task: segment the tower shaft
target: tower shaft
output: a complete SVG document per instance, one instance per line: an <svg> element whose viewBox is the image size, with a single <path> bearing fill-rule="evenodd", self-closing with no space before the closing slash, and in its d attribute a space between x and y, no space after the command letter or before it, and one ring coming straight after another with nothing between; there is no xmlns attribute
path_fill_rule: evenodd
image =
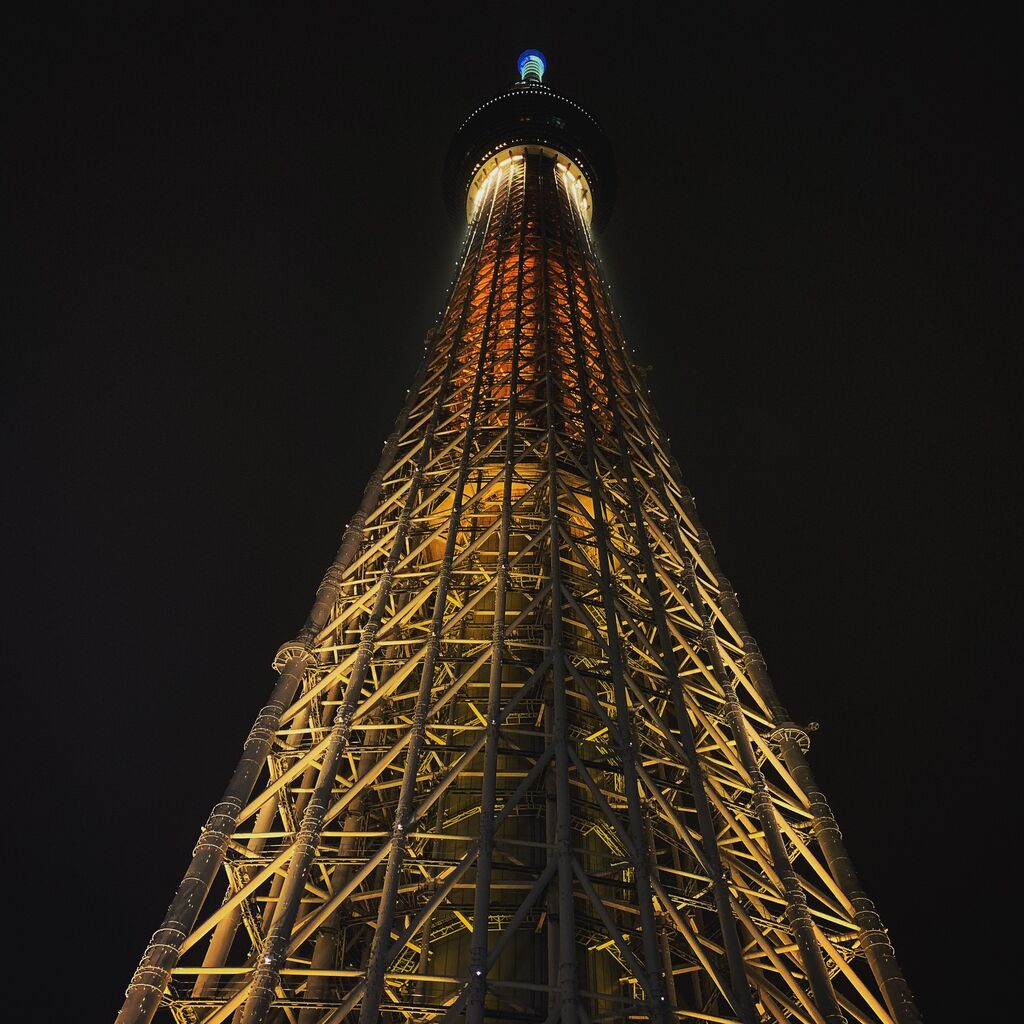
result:
<svg viewBox="0 0 1024 1024"><path fill-rule="evenodd" d="M201 837L189 872L129 988L121 1024L146 1022L161 1004L180 1022L531 1021L667 1020L907 1023L917 1018L872 907L857 887L831 815L803 757L806 735L785 716L672 457L615 318L589 233L594 197L584 170L556 148L537 142L512 144L487 155L470 186L470 226L448 307L427 342L418 377L301 634L278 655L279 682L250 735L239 768ZM225 887L219 904L206 898L218 872Z"/></svg>

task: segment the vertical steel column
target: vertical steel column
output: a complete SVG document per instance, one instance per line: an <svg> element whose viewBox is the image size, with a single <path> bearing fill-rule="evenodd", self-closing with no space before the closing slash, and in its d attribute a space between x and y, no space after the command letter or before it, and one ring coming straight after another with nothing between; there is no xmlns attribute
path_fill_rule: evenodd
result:
<svg viewBox="0 0 1024 1024"><path fill-rule="evenodd" d="M498 718L500 707L506 636L506 596L509 583L509 556L513 471L515 455L516 416L526 224L525 181L519 207L519 236L515 310L509 392L509 402L499 530L491 658L489 670L486 739L480 808L480 830L469 964L470 978L466 1015L468 1024L483 1024L487 984L488 936L499 740ZM513 162L509 190L511 195L517 165ZM526 169L523 161L518 175L525 179Z"/></svg>
<svg viewBox="0 0 1024 1024"><path fill-rule="evenodd" d="M686 515L698 533L698 551L718 583L720 610L740 637L745 654L744 663L756 688L764 699L778 727L772 738L779 742L784 763L808 798L814 836L836 881L851 903L855 922L863 934L862 947L870 970L881 991L887 1007L898 1024L919 1024L921 1019L886 932L872 902L862 888L842 839L837 823L805 757L800 741L808 742L804 731L794 724L776 692L760 650L750 631L731 583L721 570L708 532L701 523L692 494L686 486L677 460L672 454L655 411L640 393L631 369L626 375L642 423L645 410L658 436L653 438L645 429L652 452L656 444L669 461ZM654 459L666 508L671 508L665 483ZM616 337L628 368L627 348L620 331Z"/></svg>
<svg viewBox="0 0 1024 1024"><path fill-rule="evenodd" d="M372 1024L377 1018L387 964L386 958L407 839L406 832L416 784L416 777L426 729L426 719L436 663L439 653L463 500L470 467L470 453L473 444L488 345L493 304L501 262L511 191L506 187L505 203L495 245L495 263L491 281L487 313L480 341L480 351L463 443L463 447L448 525L445 549L440 569L430 633L422 667L402 782L393 827L393 843L388 857L378 910L377 924L371 946L359 1019L360 1024ZM499 171L491 207L492 214L503 175ZM486 236L480 251L486 247Z"/></svg>
<svg viewBox="0 0 1024 1024"><path fill-rule="evenodd" d="M692 495L682 481L682 474L662 432L657 444L670 461L687 516L698 532L700 555L718 582L720 609L741 639L746 655L744 662L756 687L764 698L778 726L773 736L779 743L785 764L802 790L807 794L812 815L812 828L831 872L853 906L856 923L866 937L862 944L870 969L897 1024L917 1024L920 1018L887 936L872 902L863 891L841 839L837 824L805 758L799 739L806 741L806 734L792 722L775 691L759 649L751 634L740 609L734 589L719 567L716 554L707 531L701 524ZM627 371L625 375L641 424L645 409L657 425L657 416L640 394L631 370L624 340L618 331L617 338ZM667 508L671 508L662 479L661 485ZM653 448L648 432L648 445Z"/></svg>
<svg viewBox="0 0 1024 1024"><path fill-rule="evenodd" d="M787 906L787 915L794 932L804 970L809 980L814 1001L826 1020L835 1024L845 1024L846 1018L839 1007L814 929L804 892L790 862L765 778L759 767L748 732L749 727L721 653L717 635L714 630L712 614L698 586L692 558L684 545L680 553L684 566L683 579L692 603L703 621L702 647L711 660L714 674L725 698L726 717L736 743L736 748L753 790L756 813L767 844L771 862L782 883Z"/></svg>
<svg viewBox="0 0 1024 1024"><path fill-rule="evenodd" d="M459 351L460 335L457 331L453 336L444 374L409 487L408 497L399 520L390 555L383 571L372 614L363 629L357 658L341 705L337 711L316 783L295 839L287 876L260 962L253 973L250 992L240 1018L241 1024L261 1024L272 1001L280 970L286 958L289 941L308 873L318 844L340 760L347 746L353 716L373 651L376 634L381 625L391 586L432 447L434 433L439 422ZM467 291L460 325L464 323L472 291L471 286ZM481 245L474 270L479 268Z"/></svg>
<svg viewBox="0 0 1024 1024"><path fill-rule="evenodd" d="M754 1021L757 1015L751 998L745 967L736 929L737 923L731 907L728 881L716 842L712 811L707 797L705 776L697 753L690 720L683 698L678 665L672 655L674 647L667 620L667 614L647 533L644 514L635 482L636 476L625 431L620 403L615 399L614 374L597 298L606 294L604 282L599 279L595 282L591 272L592 248L587 230L577 209L573 218L579 249L584 254L582 276L592 312L597 351L608 382L613 426L619 451L623 485L635 526L635 538L647 579L647 589L660 647L659 661L670 685L683 754L690 771L692 793L702 836L701 847L705 854L729 968L734 1008L745 1022ZM620 360L625 364L627 357L621 340L617 339ZM629 397L636 401L635 393Z"/></svg>
<svg viewBox="0 0 1024 1024"><path fill-rule="evenodd" d="M419 963L419 974L424 975L429 974L429 967L431 948L431 933L433 912L423 922ZM443 826L448 799L447 793L437 801L434 817L434 825L433 830L435 837L443 832ZM431 851L427 856L440 857L439 851L442 847L442 840L433 837L426 848ZM452 700L447 706L447 723L450 725L456 722L456 701ZM425 998L426 982L419 981L416 986L417 994L421 999Z"/></svg>
<svg viewBox="0 0 1024 1024"><path fill-rule="evenodd" d="M571 795L569 782L568 713L565 686L565 652L560 540L559 471L556 453L556 402L554 392L554 330L549 320L549 291L548 268L549 233L544 182L545 167L540 157L527 158L536 197L537 229L541 244L540 331L544 341L548 490L548 519L550 558L552 682L552 705L551 728L555 751L555 854L558 865L558 988L560 1001L557 1012L562 1024L578 1024L582 1015L578 992L579 987L575 929L571 807ZM556 1010L549 1015L554 1020Z"/></svg>
<svg viewBox="0 0 1024 1024"><path fill-rule="evenodd" d="M225 855L228 840L266 762L282 715L291 704L307 667L317 661L312 647L337 598L339 581L361 545L366 519L378 501L384 476L393 461L398 442L414 403L415 391L411 391L386 442L377 467L367 483L359 506L346 528L338 552L319 587L314 604L297 639L282 646L274 662L281 672L267 704L261 709L243 746L243 753L223 795L203 827L190 864L158 930L154 933L127 989L125 1000L115 1024L149 1024L158 1007L185 940L194 926ZM436 333L428 334L427 351L416 375L421 381L436 344Z"/></svg>
<svg viewBox="0 0 1024 1024"><path fill-rule="evenodd" d="M807 797L812 816L812 830L830 870L853 907L854 920L862 934L861 943L867 963L897 1024L919 1024L921 1017L895 956L895 952L873 903L864 891L845 846L834 815L806 759L800 740L806 741L806 733L793 722L777 694L760 650L750 631L731 583L721 570L709 534L700 522L692 495L682 483L678 463L671 459L687 516L698 531L700 554L718 582L720 610L740 636L745 653L744 664L755 686L764 698L778 727L773 737L778 740L785 764Z"/></svg>
<svg viewBox="0 0 1024 1024"><path fill-rule="evenodd" d="M203 966L215 968L224 966L236 933L241 921L241 908L240 905L219 922L211 936L208 948L203 961ZM246 845L247 852L254 855L263 850L266 840L258 834L270 830L278 811L278 798L266 800L258 815L252 830L257 833ZM199 975L193 989L193 996L197 998L214 996L220 986L221 979L216 975Z"/></svg>
<svg viewBox="0 0 1024 1024"><path fill-rule="evenodd" d="M545 895L544 928L547 958L546 963L549 991L547 1005L549 1021L557 1014L561 999L558 983L559 971L559 937L556 925L559 917L558 900L558 884L549 887ZM549 769L544 777L544 827L545 855L557 866L557 797L554 772ZM543 710L543 730L545 746L554 751L552 704L546 699ZM545 647L549 650L553 647L551 630L549 626L544 632Z"/></svg>
<svg viewBox="0 0 1024 1024"><path fill-rule="evenodd" d="M575 269L575 239L564 229L574 200L563 180L559 189L557 169L553 164L551 171L557 195L561 194L559 227L572 329L574 353L581 394L581 408L587 468L594 511L594 526L599 565L597 581L605 613L609 660L616 706L615 730L621 755L630 836L638 857L634 867L634 878L640 921L646 978L642 978L650 1020L660 1022L669 1020L659 968L660 954L657 944L657 922L654 914L651 879L650 852L647 845L635 763L636 745L626 693L623 662L612 583L610 545L605 518L603 490L596 458L592 411L593 403L586 357L582 321L576 292ZM607 383L610 401L614 401L610 379Z"/></svg>
<svg viewBox="0 0 1024 1024"><path fill-rule="evenodd" d="M364 817L365 792L350 804L342 829L344 835L339 844L338 854L342 861L331 871L330 892L336 892L346 884L353 873L354 868L343 859L351 855L356 845L356 839L349 833L358 832ZM310 965L313 971L328 970L332 967L336 956L342 911L338 909L318 930ZM307 979L304 996L308 1001L319 1001L325 999L331 979L325 976L314 974ZM370 745L365 745L360 755L355 772L357 778L371 767L376 753ZM321 1010L304 1008L299 1012L298 1024L316 1024L322 1014ZM382 672L382 684L390 673ZM379 714L371 713L370 719L379 718Z"/></svg>

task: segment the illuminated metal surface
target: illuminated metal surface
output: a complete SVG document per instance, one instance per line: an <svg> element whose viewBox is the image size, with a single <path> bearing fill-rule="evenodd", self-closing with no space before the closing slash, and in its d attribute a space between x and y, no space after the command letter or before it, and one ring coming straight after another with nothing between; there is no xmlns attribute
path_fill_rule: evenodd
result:
<svg viewBox="0 0 1024 1024"><path fill-rule="evenodd" d="M441 323L429 336L416 380L300 636L277 656L278 683L250 733L239 767L202 833L191 866L129 989L120 1022L138 1024L163 1007L177 1022L536 1021L854 1021L904 1024L918 1019L884 931L854 875L830 810L806 766L807 736L782 709L628 353L594 255L580 179L559 156L539 147L513 152L479 178L459 273Z"/></svg>
<svg viewBox="0 0 1024 1024"><path fill-rule="evenodd" d="M546 60L541 52L536 50L525 50L518 59L517 65L522 81L541 83L546 68Z"/></svg>

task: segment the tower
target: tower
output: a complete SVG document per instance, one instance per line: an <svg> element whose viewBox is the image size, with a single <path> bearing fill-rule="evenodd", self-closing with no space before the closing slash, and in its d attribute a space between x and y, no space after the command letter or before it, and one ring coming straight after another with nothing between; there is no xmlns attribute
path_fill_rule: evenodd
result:
<svg viewBox="0 0 1024 1024"><path fill-rule="evenodd" d="M831 812L806 763L808 738L782 707L666 442L614 315L592 243L614 200L614 169L605 135L585 110L543 85L543 55L529 50L519 59L520 81L475 110L456 132L445 173L445 201L467 227L459 269L440 322L428 335L416 378L302 630L276 657L277 681L246 739L237 768L200 834L184 879L129 985L121 1024L148 1022L162 1005L179 1022L550 1021L642 1020L911 1022L918 1019L880 920L858 883Z"/></svg>

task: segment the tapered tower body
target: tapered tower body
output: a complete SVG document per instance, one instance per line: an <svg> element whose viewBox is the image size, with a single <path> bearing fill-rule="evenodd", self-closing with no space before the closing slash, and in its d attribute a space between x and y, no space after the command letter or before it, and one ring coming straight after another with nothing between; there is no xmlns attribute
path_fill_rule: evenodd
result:
<svg viewBox="0 0 1024 1024"><path fill-rule="evenodd" d="M808 738L781 706L625 345L594 250L592 233L609 213L615 181L608 144L592 117L542 84L543 57L530 51L520 61L521 81L479 108L456 133L446 171L446 201L468 225L460 266L442 318L427 337L421 367L301 633L277 655L278 680L247 737L238 767L200 835L183 882L128 988L121 1024L141 1024L160 1012L180 1022L331 1024L378 1021L696 1021L911 1022L918 1018L879 919L856 879L831 812L806 763Z"/></svg>

